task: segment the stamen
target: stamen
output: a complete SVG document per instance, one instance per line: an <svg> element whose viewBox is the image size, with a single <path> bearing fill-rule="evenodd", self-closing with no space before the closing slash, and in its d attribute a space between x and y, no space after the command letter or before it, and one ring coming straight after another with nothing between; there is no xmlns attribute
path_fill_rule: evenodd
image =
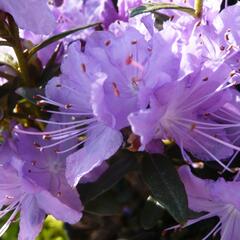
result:
<svg viewBox="0 0 240 240"><path fill-rule="evenodd" d="M211 157L214 158L212 159L219 163L219 165L223 166L222 167L230 172L234 172L224 164L211 152L203 145L198 141L190 135L189 134L185 134L185 132L183 130L179 129L181 131L181 135L183 135L191 140L198 146L203 150Z"/></svg>
<svg viewBox="0 0 240 240"><path fill-rule="evenodd" d="M68 152L80 146L86 142L88 140L86 139L82 141L67 149L62 151L58 151L57 149L56 153L59 154L63 154Z"/></svg>
<svg viewBox="0 0 240 240"><path fill-rule="evenodd" d="M63 112L48 110L43 109L42 111L49 113L63 115L68 115L83 116L93 116L93 113L87 112L89 113L81 112L83 113L79 112Z"/></svg>
<svg viewBox="0 0 240 240"><path fill-rule="evenodd" d="M218 228L221 224L220 220L213 229L201 240L207 240Z"/></svg>
<svg viewBox="0 0 240 240"><path fill-rule="evenodd" d="M2 236L6 231L9 227L12 222L16 216L20 208L20 205L18 204L15 209L14 211L9 218L5 224L1 227L0 232L0 237L2 237Z"/></svg>
<svg viewBox="0 0 240 240"><path fill-rule="evenodd" d="M56 125L64 125L62 126L69 125L74 125L81 126L89 124L97 120L94 118L90 118L92 119L78 120L80 121L64 122L60 122L47 120L39 119L35 119L35 121L43 123L51 124Z"/></svg>
<svg viewBox="0 0 240 240"><path fill-rule="evenodd" d="M206 137L207 138L217 142L225 146L235 150L240 151L240 147L238 146L236 146L232 144L225 142L222 140L212 136L197 129L195 129L195 132L199 133L201 135Z"/></svg>

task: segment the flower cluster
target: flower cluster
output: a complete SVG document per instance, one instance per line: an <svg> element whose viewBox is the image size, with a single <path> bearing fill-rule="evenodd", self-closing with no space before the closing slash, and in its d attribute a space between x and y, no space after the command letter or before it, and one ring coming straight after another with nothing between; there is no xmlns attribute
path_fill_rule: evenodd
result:
<svg viewBox="0 0 240 240"><path fill-rule="evenodd" d="M20 211L20 228L19 239L34 239L39 233L46 214L50 214L61 220L73 224L81 219L83 207L75 187L81 182L94 182L108 167L106 161L121 148L127 148L127 139L132 139L132 151L141 151L164 154L167 145L175 143L178 147L185 162L192 167L196 166L195 162L215 162L222 172L236 173L231 166L240 151L240 94L236 87L239 83L240 75L240 4L227 6L220 12L221 1L204 0L200 17L194 17L186 13L166 8L161 12L166 18L158 28L153 15L146 13L130 19L128 10L146 2L142 0L120 0L116 8L111 0L66 1L28 0L0 0L0 17L4 19L11 15L20 29L20 36L36 44L71 28L95 22L103 22L99 29L77 32L64 39L63 57L61 61L60 73L49 80L44 88L44 93L36 95L37 105L48 114L48 118L34 117L35 124L44 124L44 130L25 128L19 124L11 122L11 131L3 131L4 140L0 148L0 217L12 212L0 231L1 237ZM221 220L205 238L220 231L222 240L238 239L240 219L239 177L237 173L232 181L225 181L222 177L215 181L200 179L192 175L189 167L183 166L178 171L185 186L189 202L189 208L195 211L208 213L199 218L187 221L187 226L213 216L218 216ZM59 41L55 42L38 52L38 59L45 67ZM170 1L189 8L194 8L194 1L177 1Z"/></svg>

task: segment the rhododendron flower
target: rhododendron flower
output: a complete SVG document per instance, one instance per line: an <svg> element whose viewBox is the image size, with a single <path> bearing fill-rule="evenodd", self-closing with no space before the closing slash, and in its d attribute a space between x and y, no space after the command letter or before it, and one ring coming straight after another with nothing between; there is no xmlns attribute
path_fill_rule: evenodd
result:
<svg viewBox="0 0 240 240"><path fill-rule="evenodd" d="M103 27L107 29L110 24L119 18L116 10L111 0L89 0L85 1L73 0L67 0L69 1L64 1L57 4L54 1L50 6L51 12L55 19L56 25L51 34L47 36L33 34L33 33L28 31L24 31L21 33L23 37L31 41L35 44L37 44L44 40L48 37L52 35L57 34L77 27L99 22L103 23ZM72 34L63 39L64 45L65 47L71 42L77 39L84 39L88 36L93 32L94 32L94 28L90 28L83 31L79 31ZM57 45L58 42L56 42L38 52L38 55L42 63L46 64Z"/></svg>
<svg viewBox="0 0 240 240"><path fill-rule="evenodd" d="M167 139L175 141L179 146L186 161L190 161L190 157L186 154L185 149L194 155L194 156L203 160L215 160L226 169L226 166L220 161L231 157L234 151L239 151L240 147L238 143L231 142L227 135L227 130L238 126L238 122L231 125L225 123L221 123L214 121L214 117L217 111L233 98L233 93L231 89L232 84L227 83L225 79L221 84L221 78L218 77L220 72L212 72L208 70L203 71L198 75L196 74L194 79L187 77L180 81L174 81L166 84L154 90L150 99L150 103L148 109L143 109L135 113L130 114L129 119L133 132L141 137L141 141L144 146L155 138L160 140Z"/></svg>
<svg viewBox="0 0 240 240"><path fill-rule="evenodd" d="M41 147L43 151L46 147L52 146L78 138L80 141L71 147L59 152L68 152L80 146L85 146L68 157L66 175L71 185L76 185L81 178L98 166L116 152L122 143L122 135L119 129L128 126L127 116L131 112L137 110L137 105L138 98L137 94L138 82L141 78L143 67L150 53L148 46L142 35L132 28L126 34L116 37L109 32L100 32L93 36L87 44L85 53L81 53L80 47L77 43L73 44L69 47L68 55L64 60L61 69L63 74L59 77L51 80L46 87L46 97L43 97L42 103L46 103L54 105L60 108L60 112L49 112L72 117L70 121L63 120L59 122L53 121L46 121L47 123L65 126L58 130L45 132L46 139L57 140L55 143ZM118 47L122 44L122 48Z"/></svg>
<svg viewBox="0 0 240 240"><path fill-rule="evenodd" d="M219 218L219 222L216 225L203 239L208 239L212 234L216 235L219 231L221 235L221 240L230 240L239 238L240 209L239 192L240 182L236 181L226 181L222 178L220 178L216 181L205 179L205 180L198 178L192 174L189 167L184 166L179 169L179 173L181 178L183 182L188 196L189 208L197 212L205 212L207 213L198 218L190 220L187 222L186 226L188 226L209 218L217 216Z"/></svg>
<svg viewBox="0 0 240 240"><path fill-rule="evenodd" d="M50 214L63 221L73 224L80 220L82 213L81 203L75 190L71 188L67 185L62 167L64 161L59 159L51 153L38 153L27 136L22 139L7 140L0 146L0 157L1 161L0 172L0 197L1 217L12 212L5 224L0 228L0 236L4 233L15 218L18 212L20 212L20 226L19 239L23 240L25 239L34 240L40 231L46 214Z"/></svg>

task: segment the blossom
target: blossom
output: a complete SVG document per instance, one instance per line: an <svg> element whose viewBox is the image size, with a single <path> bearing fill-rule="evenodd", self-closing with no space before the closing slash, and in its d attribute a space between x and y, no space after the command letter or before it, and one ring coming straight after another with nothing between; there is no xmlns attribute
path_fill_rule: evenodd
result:
<svg viewBox="0 0 240 240"><path fill-rule="evenodd" d="M19 211L20 213L20 226L19 239L35 239L40 231L46 214L50 214L63 221L71 223L76 223L81 217L81 203L76 192L67 185L64 177L61 173L59 165L64 164L60 160L55 158L50 154L40 155L40 153L35 154L33 145L27 139L28 136L23 139L18 139L7 140L0 146L0 154L1 164L0 169L1 173L0 182L0 196L1 218L10 212L12 212L8 219L0 229L0 236L4 233L15 218Z"/></svg>
<svg viewBox="0 0 240 240"><path fill-rule="evenodd" d="M234 151L239 151L239 144L231 141L227 135L227 131L232 128L237 127L238 123L230 125L226 123L215 121L214 117L217 111L221 109L226 103L230 102L234 94L231 88L232 84L218 76L221 72L221 70L215 72L205 69L199 73L195 73L194 78L186 77L180 81L174 81L167 83L162 86L154 89L150 97L149 106L129 115L129 119L133 132L141 137L141 141L144 146L154 139L160 141L164 139L168 139L176 142L180 148L183 156L186 161L191 162L189 155L184 151L186 150L198 158L205 160L215 160L226 169L226 166L220 161L231 157Z"/></svg>
<svg viewBox="0 0 240 240"><path fill-rule="evenodd" d="M206 239L213 234L221 233L221 240L227 240L238 239L239 233L240 212L239 191L238 191L240 182L236 181L227 181L221 178L215 181L206 179L205 180L198 178L192 174L189 167L184 166L179 169L179 173L181 178L183 182L188 196L189 208L197 212L205 212L207 213L198 218L194 219L188 221L186 225L187 226L212 217L216 216L220 219L216 226L202 239Z"/></svg>
<svg viewBox="0 0 240 240"><path fill-rule="evenodd" d="M19 1L12 0L4 1L6 0L1 0L0 3L0 9L11 14L20 28L31 31L37 34L48 34L52 32L54 30L55 26L55 21L54 17L49 8L47 5L47 1L45 0L17 0Z"/></svg>
<svg viewBox="0 0 240 240"><path fill-rule="evenodd" d="M51 36L77 27L99 22L103 23L103 28L107 29L109 25L117 19L118 19L118 15L116 9L115 9L111 0L89 0L85 1L73 0L67 0L56 4L54 0L50 6L51 13L54 17L56 24L52 32L48 36L38 35L28 31L22 31L21 33L22 37L31 41L35 44L38 44L46 39ZM94 28L90 28L83 31L79 31L66 37L62 40L66 50L69 43L75 40L84 39L88 36L93 32L94 32ZM55 42L44 48L39 51L38 56L42 63L45 65L59 42Z"/></svg>
<svg viewBox="0 0 240 240"><path fill-rule="evenodd" d="M125 34L116 38L111 32L100 32L91 37L87 44L85 53L80 52L80 46L76 42L69 47L68 54L62 64L61 69L63 74L59 77L51 80L46 87L46 97L42 97L42 103L47 103L59 107L61 111L57 112L50 111L48 112L67 117L58 122L54 121L45 121L50 124L63 126L59 130L42 132L46 139L55 140L55 143L44 146L41 149L53 147L59 143L63 143L73 139L80 139L77 143L59 152L59 154L68 152L81 146L82 148L69 156L67 159L67 170L66 175L68 180L71 185L76 185L81 178L95 168L101 165L103 161L107 159L116 152L122 143L122 135L120 131L121 128L128 126L127 115L132 111L137 110L137 87L138 81L141 76L141 67L146 61L149 54L148 46L142 35L133 30L129 30L129 34ZM119 49L119 44L123 46Z"/></svg>

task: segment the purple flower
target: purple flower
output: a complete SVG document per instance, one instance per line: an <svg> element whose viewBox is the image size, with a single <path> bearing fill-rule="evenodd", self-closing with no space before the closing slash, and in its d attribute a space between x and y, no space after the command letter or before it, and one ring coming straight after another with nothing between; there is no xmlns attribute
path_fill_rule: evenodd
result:
<svg viewBox="0 0 240 240"><path fill-rule="evenodd" d="M231 139L231 142L237 145L240 145L240 123L239 125L240 119L240 95L238 91L237 90L233 90L233 97L231 102L228 102L214 114L215 120L221 123L223 123L229 126L229 127L227 131L228 138ZM230 166L237 156L239 152L240 151L236 151L229 161L227 165L228 166Z"/></svg>
<svg viewBox="0 0 240 240"><path fill-rule="evenodd" d="M195 73L193 78L189 76L180 81L173 81L154 89L150 98L148 109L142 109L135 113L130 114L129 118L133 132L141 137L141 141L144 147L153 140L160 139L158 140L168 139L177 143L181 150L183 156L186 161L191 162L189 155L184 151L186 150L193 154L194 156L203 160L215 160L226 169L227 167L220 161L231 157L234 151L239 151L240 147L238 143L232 142L228 136L227 131L232 128L237 127L238 123L230 125L226 123L217 121L214 119L220 109L228 102L230 102L234 94L231 88L232 84L221 78L221 70L214 72L207 69L203 69L199 74Z"/></svg>
<svg viewBox="0 0 240 240"><path fill-rule="evenodd" d="M20 211L20 226L19 239L23 240L27 239L32 240L36 238L40 231L46 214L50 214L61 220L73 224L80 220L82 208L81 203L75 190L71 188L67 185L64 174L61 174L61 165L63 162L51 154L42 154L36 151L28 136L20 139L7 140L1 145L0 150L1 165L0 166L0 206L2 210L0 212L2 217L11 212L10 216L0 230L0 236L4 233L16 216Z"/></svg>
<svg viewBox="0 0 240 240"><path fill-rule="evenodd" d="M56 25L51 34L47 36L43 36L34 34L28 31L23 31L22 34L23 38L30 40L35 44L37 44L44 40L48 37L52 35L57 34L77 27L86 25L98 22L102 22L105 28L109 28L107 27L118 18L117 12L115 9L111 0L89 0L85 1L73 0L69 0L57 5L53 2L50 8L56 22ZM77 32L66 37L63 42L66 49L69 43L75 40L84 39L94 31L93 27L82 31ZM38 55L41 60L43 64L46 64L57 45L57 41L49 46L39 51Z"/></svg>
<svg viewBox="0 0 240 240"><path fill-rule="evenodd" d="M141 0L119 0L118 3L118 12L120 19L124 21L128 21L129 16L129 12L131 9L136 7L142 4L144 2Z"/></svg>
<svg viewBox="0 0 240 240"><path fill-rule="evenodd" d="M222 10L213 20L213 24L217 30L218 35L219 34L228 33L229 37L232 34L235 39L235 41L239 46L240 32L239 28L240 26L240 21L239 14L240 8L240 4L239 2L232 6L229 6Z"/></svg>
<svg viewBox="0 0 240 240"><path fill-rule="evenodd" d="M48 34L52 32L54 30L55 26L55 20L53 15L47 5L47 1L45 0L17 0L19 1L12 0L4 1L6 0L1 0L0 3L0 9L3 11L10 13L14 18L19 27L25 30L31 31L37 34Z"/></svg>
<svg viewBox="0 0 240 240"><path fill-rule="evenodd" d="M125 34L117 39L113 34L106 32L100 32L91 37L87 45L84 55L77 50L78 45L71 45L68 56L62 66L63 76L59 79L52 80L48 86L47 91L47 95L49 98L59 102L71 103L70 112L76 111L76 119L74 127L75 137L87 134L87 138L76 145L84 145L84 147L75 153L70 155L67 162L67 177L70 183L74 185L86 174L102 164L103 160L107 159L116 152L122 143L122 136L119 130L124 127L128 126L127 117L129 113L137 108L137 93L136 89L141 72L140 68L146 59L148 52L147 45L142 36L133 31L132 36L129 30L129 35ZM77 126L85 126L76 131ZM135 62L137 55L139 63ZM120 52L119 45L123 45ZM56 85L62 86L56 89Z"/></svg>
<svg viewBox="0 0 240 240"><path fill-rule="evenodd" d="M185 186L186 191L188 196L189 208L197 212L205 212L207 213L198 218L191 220L187 222L186 226L188 226L203 220L216 216L220 219L216 226L202 239L206 239L213 234L214 235L220 232L221 234L221 240L227 240L238 239L239 235L240 208L239 193L240 182L236 181L226 181L222 178L220 178L216 181L210 180L205 180L195 177L191 172L189 167L184 166L179 169L179 173L182 180Z"/></svg>
<svg viewBox="0 0 240 240"><path fill-rule="evenodd" d="M62 73L60 77L52 79L48 84L46 88L46 97L42 97L40 103L54 105L60 108L60 112L52 111L48 112L65 117L57 121L43 121L49 124L61 126L60 130L42 132L46 139L50 139L55 142L47 145L47 141L41 148L43 150L46 148L53 147L60 143L65 143L74 139L78 139L78 142L62 151L58 151L59 154L68 152L81 147L81 149L70 155L67 159L67 168L66 175L68 180L71 185L76 185L81 178L97 167L102 165L103 161L107 159L115 153L122 144L122 135L120 131L123 128L129 126L127 118L129 113L138 109L138 86L141 82L143 71L151 52L148 48L148 45L143 36L135 30L131 28L120 36L115 36L109 32L97 32L93 34L87 43L84 54L80 50L80 46L76 43L72 44L69 48L68 54L64 60L61 67Z"/></svg>

